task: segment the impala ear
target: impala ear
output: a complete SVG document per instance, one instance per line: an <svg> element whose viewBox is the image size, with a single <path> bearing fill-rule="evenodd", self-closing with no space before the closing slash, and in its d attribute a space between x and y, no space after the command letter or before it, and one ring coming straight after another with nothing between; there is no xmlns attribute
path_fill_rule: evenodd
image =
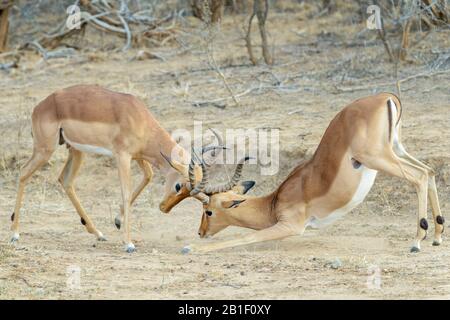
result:
<svg viewBox="0 0 450 320"><path fill-rule="evenodd" d="M221 204L222 207L228 209L233 208L237 208L241 203L245 201L245 199L243 200L234 200L222 201Z"/></svg>
<svg viewBox="0 0 450 320"><path fill-rule="evenodd" d="M241 182L232 189L235 192L239 194L246 194L251 188L255 186L255 181L244 181L242 182Z"/></svg>

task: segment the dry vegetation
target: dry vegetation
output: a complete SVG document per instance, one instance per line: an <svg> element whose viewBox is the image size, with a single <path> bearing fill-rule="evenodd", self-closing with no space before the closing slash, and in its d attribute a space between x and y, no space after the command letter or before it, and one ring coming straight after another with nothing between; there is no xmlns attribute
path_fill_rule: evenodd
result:
<svg viewBox="0 0 450 320"><path fill-rule="evenodd" d="M0 130L0 299L85 298L213 298L217 299L240 298L450 298L450 245L446 238L441 247L431 247L431 240L424 241L422 253L410 255L408 248L416 230L416 198L413 187L399 180L381 175L364 203L342 220L323 230L307 232L301 237L200 255L182 256L179 250L186 244L196 242L201 206L197 200L185 200L168 215L162 215L156 207L162 195L162 177L156 173L154 181L138 200L133 211L133 237L139 250L133 255L123 254L120 234L114 227L113 218L119 209L120 190L114 161L100 156L88 156L76 184L82 203L109 241L99 244L84 230L75 211L56 180L68 151L61 146L46 166L36 174L27 189L22 217L22 237L17 247L8 246L10 215L13 207L18 170L31 154L30 115L36 103L58 88L80 83L93 83L139 96L166 129L193 128L193 120L201 120L206 125L218 128L280 128L280 173L275 176L259 176L258 166L248 165L244 171L245 177L258 181L253 193L262 194L273 189L295 164L312 154L330 120L344 105L361 96L381 91L396 91L400 82L404 111L404 143L410 152L436 169L439 194L444 217L449 210L450 194L450 86L450 32L447 24L435 28L422 40L426 30L410 29L410 38L420 42L409 50L406 61L391 62L378 32L365 28L366 13L361 1L273 1L266 22L269 48L274 60L272 67L264 63L260 40L254 31L252 44L257 66L249 60L245 39L250 11L233 13L231 7L226 7L220 25L215 26L213 48L204 42L211 34L202 20L192 17L184 1L169 1L153 6L152 17L161 20L176 9L174 17L160 25L158 31L172 30L170 37L137 39L125 51L126 39L88 24L79 32L64 39L55 46L43 46L47 56L27 44L60 26L69 0L54 6L19 1L10 10L9 51L0 55ZM66 269L73 265L81 267L81 290L68 290ZM381 273L381 289L371 289L365 286L370 265L379 266ZM401 43L402 29L386 26L386 36L394 50ZM209 241L235 237L251 231L230 228ZM343 266L332 267L337 258ZM47 55L55 50L65 54Z"/></svg>

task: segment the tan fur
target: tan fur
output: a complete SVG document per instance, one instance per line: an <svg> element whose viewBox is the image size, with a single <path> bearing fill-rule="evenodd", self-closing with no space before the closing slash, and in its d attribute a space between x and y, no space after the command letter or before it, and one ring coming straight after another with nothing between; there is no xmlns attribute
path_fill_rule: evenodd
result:
<svg viewBox="0 0 450 320"><path fill-rule="evenodd" d="M26 183L35 171L48 161L61 139L70 146L69 157L59 179L89 232L103 240L103 235L96 228L80 204L73 188L73 182L79 170L82 160L82 147L86 150L105 150L117 159L123 202L120 215L116 216L116 224L120 227L124 221L125 239L129 252L134 250L130 234L130 207L142 191L151 181L153 175L152 166L162 170L166 176L165 194L159 208L164 212L168 212L178 203L189 195L187 188L187 164L190 158L186 151L175 142L167 131L163 129L141 101L132 95L115 92L93 85L79 85L60 90L50 95L35 107L32 116L32 129L34 144L33 155L21 171L12 227L14 233L12 241L19 239L19 213ZM136 160L143 172L143 179L133 193L131 189L130 164L131 160ZM162 156L161 152L170 156L175 149L181 161L175 171ZM176 193L175 186L178 182L183 187ZM202 179L200 174L196 179Z"/></svg>
<svg viewBox="0 0 450 320"><path fill-rule="evenodd" d="M397 134L400 140L400 130L401 104L396 96L388 93L381 93L354 101L335 116L326 130L317 149L312 158L296 167L274 192L264 197L251 197L239 194L234 190L210 196L210 203L204 207L204 211L212 212L211 217L204 213L199 231L201 237L211 236L230 225L252 228L260 231L239 239L200 246L189 246L185 250L202 252L257 242L283 238L291 235L302 234L307 224L314 219L326 219L331 214L337 212L350 204L357 191L361 187L363 170L355 169L353 161L361 162L362 167L370 170L383 171L389 174L406 179L416 186L419 203L417 235L412 250L418 251L422 240L426 233L420 226L420 220L426 218L427 193L431 199L434 222L441 214L434 179L433 170L408 154L396 154L393 149L398 149L390 135ZM395 103L397 117L390 120L388 105L389 98ZM435 244L440 244L443 225L435 224ZM230 208L222 205L232 200L246 200L236 207ZM429 183L431 187L430 192L426 191Z"/></svg>

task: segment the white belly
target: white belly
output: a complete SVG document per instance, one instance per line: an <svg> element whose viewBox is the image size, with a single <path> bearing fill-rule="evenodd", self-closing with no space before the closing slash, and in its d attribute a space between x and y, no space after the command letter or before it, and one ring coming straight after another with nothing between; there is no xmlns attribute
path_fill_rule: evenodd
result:
<svg viewBox="0 0 450 320"><path fill-rule="evenodd" d="M316 217L312 216L308 222L306 226L314 228L321 228L330 224L342 217L353 209L363 201L369 192L372 187L376 177L378 171L367 168L362 165L358 170L362 170L361 179L357 189L352 198L346 205L334 211L324 218L320 219Z"/></svg>
<svg viewBox="0 0 450 320"><path fill-rule="evenodd" d="M82 152L98 154L112 157L113 155L112 151L109 150L105 148L86 144L81 144L70 141L64 134L64 132L62 132L63 137L66 143L68 144L75 149L78 150Z"/></svg>

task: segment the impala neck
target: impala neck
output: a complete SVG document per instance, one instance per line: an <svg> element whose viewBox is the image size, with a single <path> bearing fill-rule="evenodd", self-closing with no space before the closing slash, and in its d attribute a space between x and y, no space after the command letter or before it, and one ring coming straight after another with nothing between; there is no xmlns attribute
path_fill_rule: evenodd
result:
<svg viewBox="0 0 450 320"><path fill-rule="evenodd" d="M264 229L272 226L277 223L276 215L272 211L271 206L272 204L273 194L261 197L245 197L246 201L242 203L236 208L230 210L230 221L231 225L236 226L258 230Z"/></svg>
<svg viewBox="0 0 450 320"><path fill-rule="evenodd" d="M172 167L161 154L162 153L170 158L175 161L178 161L187 173L188 164L190 160L190 156L185 149L180 146L164 129L162 134L158 136L158 140L156 143L154 137L147 143L147 147L143 154L143 158L152 163L156 167L164 174L169 172L174 169Z"/></svg>
<svg viewBox="0 0 450 320"><path fill-rule="evenodd" d="M248 197L244 196L245 201L236 208L230 210L231 214L231 225L249 228L257 230L264 229L274 225L278 222L277 209L284 204L285 199L287 194L289 199L301 199L299 195L302 191L298 189L299 182L298 180L308 169L312 160L308 160L298 165L275 191L268 195L260 197Z"/></svg>

